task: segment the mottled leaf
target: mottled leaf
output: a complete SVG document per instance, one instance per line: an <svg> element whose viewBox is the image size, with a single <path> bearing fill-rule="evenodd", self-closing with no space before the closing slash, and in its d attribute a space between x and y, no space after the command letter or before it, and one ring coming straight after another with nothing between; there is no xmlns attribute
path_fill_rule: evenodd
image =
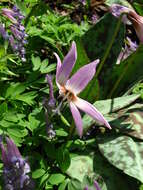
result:
<svg viewBox="0 0 143 190"><path fill-rule="evenodd" d="M129 105L135 101L139 96L140 95L137 95L133 94L133 95L118 97L118 98L103 100L97 101L93 104L103 115L107 114L120 110L120 109L125 107ZM90 116L86 115L83 118L84 128L85 130L93 124L95 123L95 119L94 121Z"/></svg>
<svg viewBox="0 0 143 190"><path fill-rule="evenodd" d="M104 138L103 142L99 142L99 148L102 154L106 157L108 161L116 167L121 170L125 173L137 179L142 182L143 182L143 142L136 142L131 138L127 136L120 136L118 137L108 137Z"/></svg>
<svg viewBox="0 0 143 190"><path fill-rule="evenodd" d="M83 179L85 175L90 175L88 176L92 175L93 171L93 160L88 156L77 156L72 158L71 157L71 162L70 166L66 172L67 174L73 178L74 178L82 182Z"/></svg>

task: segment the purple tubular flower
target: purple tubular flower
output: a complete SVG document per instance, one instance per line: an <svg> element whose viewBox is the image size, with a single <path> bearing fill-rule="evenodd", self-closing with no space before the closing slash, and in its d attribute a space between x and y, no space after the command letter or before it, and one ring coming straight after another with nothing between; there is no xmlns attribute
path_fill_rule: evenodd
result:
<svg viewBox="0 0 143 190"><path fill-rule="evenodd" d="M83 189L85 190L89 190L88 186L87 186Z"/></svg>
<svg viewBox="0 0 143 190"><path fill-rule="evenodd" d="M8 18L14 23L17 23L17 20L15 18L15 14L13 10L5 8L2 9L2 14Z"/></svg>
<svg viewBox="0 0 143 190"><path fill-rule="evenodd" d="M96 67L99 63L99 59L96 60L86 65L81 68L69 79L72 69L76 61L77 55L76 45L74 41L70 50L66 56L63 61L63 63L62 64L59 57L56 53L55 55L57 59L57 60L56 82L59 89L59 93L67 99L69 103L70 108L79 136L82 137L83 129L83 125L80 113L78 109L79 109L91 116L92 118L96 120L100 123L111 129L110 125L109 124L103 116L93 105L86 101L82 99L77 97L77 96L87 85L94 76L96 71Z"/></svg>
<svg viewBox="0 0 143 190"><path fill-rule="evenodd" d="M2 144L4 143L0 143L0 147L2 154L2 160L4 165L3 176L4 180L4 184L5 190L15 190L19 189L24 190L31 190L34 188L33 183L28 174L30 171L30 167L26 160L23 159L18 149L12 140L6 137L6 147Z"/></svg>
<svg viewBox="0 0 143 190"><path fill-rule="evenodd" d="M101 188L100 188L98 183L95 179L94 181L94 185L96 189L97 190L101 190Z"/></svg>
<svg viewBox="0 0 143 190"><path fill-rule="evenodd" d="M5 28L1 23L0 26L0 34L2 35L3 39L8 40L9 36L5 29Z"/></svg>
<svg viewBox="0 0 143 190"><path fill-rule="evenodd" d="M2 9L2 14L12 21L13 24L10 27L10 31L11 29L12 34L8 39L12 48L15 53L20 56L22 61L25 62L26 60L25 55L26 53L24 45L27 44L27 40L26 39L28 35L25 32L25 28L22 24L22 19L24 19L24 17L21 13L19 9L15 6L14 6L12 10L10 9L5 9L7 8ZM1 31L0 31L3 36L5 34L3 30L2 32L2 28L0 28Z"/></svg>
<svg viewBox="0 0 143 190"><path fill-rule="evenodd" d="M18 49L18 45L16 44L13 36L11 34L9 37L9 42L14 52L15 51Z"/></svg>
<svg viewBox="0 0 143 190"><path fill-rule="evenodd" d="M98 183L95 179L94 181L94 184L95 190L101 190L101 188L100 188ZM85 188L84 186L84 190L90 190L91 188L90 189L87 185Z"/></svg>
<svg viewBox="0 0 143 190"><path fill-rule="evenodd" d="M48 106L51 106L49 107L54 108L56 103L56 101L54 97L53 90L52 77L51 76L47 74L46 77L47 82L49 86L49 97Z"/></svg>

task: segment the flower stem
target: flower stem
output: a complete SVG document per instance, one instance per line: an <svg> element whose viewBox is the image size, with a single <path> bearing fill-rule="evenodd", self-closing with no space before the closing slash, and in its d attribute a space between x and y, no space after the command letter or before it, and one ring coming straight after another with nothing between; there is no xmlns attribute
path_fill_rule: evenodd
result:
<svg viewBox="0 0 143 190"><path fill-rule="evenodd" d="M98 69L96 73L96 78L97 78L106 60L109 54L113 44L117 35L120 28L121 23L122 19L122 15L121 15L117 23L114 33L110 42L107 48L103 58L100 64L99 65Z"/></svg>
<svg viewBox="0 0 143 190"><path fill-rule="evenodd" d="M71 139L71 138L73 135L75 131L75 126L73 120L70 128L69 133L69 134L67 138L67 140Z"/></svg>

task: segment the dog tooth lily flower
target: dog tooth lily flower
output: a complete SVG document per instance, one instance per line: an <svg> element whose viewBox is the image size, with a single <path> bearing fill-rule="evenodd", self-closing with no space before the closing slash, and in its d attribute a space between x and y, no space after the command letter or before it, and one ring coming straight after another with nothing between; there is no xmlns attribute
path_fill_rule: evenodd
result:
<svg viewBox="0 0 143 190"><path fill-rule="evenodd" d="M96 60L86 65L81 68L69 79L72 69L74 66L77 58L77 54L76 45L73 41L71 49L65 57L62 64L58 55L55 53L57 60L57 61L56 82L59 89L59 93L68 101L70 108L79 136L82 137L83 129L83 125L80 113L78 109L86 113L94 119L98 121L100 123L106 126L110 129L111 129L110 125L109 124L103 116L93 105L77 96L87 85L91 79L92 79L95 74L96 70L96 67L99 62L99 59Z"/></svg>
<svg viewBox="0 0 143 190"><path fill-rule="evenodd" d="M126 7L118 4L114 4L110 7L110 11L115 17L119 17L122 13L126 13L127 14L127 18L125 14L124 16L126 17L123 17L123 21L125 24L129 24L129 20L132 23L138 37L141 43L143 43L143 16L138 15L133 9L129 8Z"/></svg>

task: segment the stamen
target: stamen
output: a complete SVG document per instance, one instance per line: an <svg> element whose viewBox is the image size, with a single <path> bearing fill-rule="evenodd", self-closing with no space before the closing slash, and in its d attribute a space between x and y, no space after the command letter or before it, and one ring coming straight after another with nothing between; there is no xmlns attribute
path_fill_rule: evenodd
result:
<svg viewBox="0 0 143 190"><path fill-rule="evenodd" d="M60 115L60 109L63 103L68 97L71 92L68 92L63 98L56 109L52 111L55 113L53 114L57 114Z"/></svg>

